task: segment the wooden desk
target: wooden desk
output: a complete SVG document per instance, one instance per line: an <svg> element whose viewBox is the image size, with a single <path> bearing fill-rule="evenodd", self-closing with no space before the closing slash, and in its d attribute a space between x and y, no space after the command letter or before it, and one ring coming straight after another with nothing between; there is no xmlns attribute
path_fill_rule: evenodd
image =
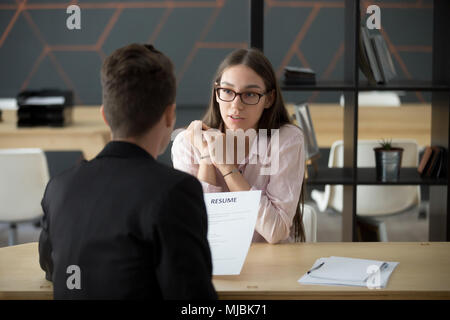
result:
<svg viewBox="0 0 450 320"><path fill-rule="evenodd" d="M213 281L220 299L450 299L450 242L404 243L394 243L313 243L272 245L266 244L253 244L240 276L215 276ZM326 286L316 285L300 285L297 281L312 265L317 258L330 255L401 262L394 271L385 289L370 289L363 287ZM37 242L11 247L0 248L0 299L52 299L52 284L44 279L44 272L39 268Z"/></svg>
<svg viewBox="0 0 450 320"><path fill-rule="evenodd" d="M15 110L3 110L3 117L4 121L0 123L0 148L40 148L48 151L55 150L79 150L83 151L85 158L89 160L93 158L102 150L106 143L110 141L110 136L109 129L103 121L100 112L100 107L81 107L74 107L73 114L73 124L62 128L42 127L20 128L16 127L17 119Z"/></svg>
<svg viewBox="0 0 450 320"><path fill-rule="evenodd" d="M45 127L29 128L16 128L16 111L8 110L3 111L4 122L0 122L0 148L38 147L47 150L82 150L87 160L96 156L110 139L109 129L102 120L98 106L86 107L74 107L74 125L62 128L49 128ZM399 107L359 107L359 139L369 139L380 140L384 138L409 138L416 139L421 147L429 145L431 140L431 106L427 104L406 104ZM334 141L343 139L343 108L336 104L313 104L309 106L318 144L323 148L329 148ZM287 105L289 113L293 115L292 105ZM183 112L181 106L178 112Z"/></svg>

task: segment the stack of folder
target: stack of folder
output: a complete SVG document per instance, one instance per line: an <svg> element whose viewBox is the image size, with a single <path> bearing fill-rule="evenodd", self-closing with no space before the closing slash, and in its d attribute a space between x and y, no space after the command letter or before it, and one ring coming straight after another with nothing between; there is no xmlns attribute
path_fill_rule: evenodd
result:
<svg viewBox="0 0 450 320"><path fill-rule="evenodd" d="M316 80L315 79L315 72L311 69L307 68L303 68L290 66L286 66L284 69L284 78L283 80L285 85L296 85L315 84Z"/></svg>
<svg viewBox="0 0 450 320"><path fill-rule="evenodd" d="M21 127L46 126L58 127L62 127L72 123L73 92L55 89L43 89L45 90L29 91L24 91L19 93L17 97L17 103L18 107L17 116L18 120L16 126Z"/></svg>

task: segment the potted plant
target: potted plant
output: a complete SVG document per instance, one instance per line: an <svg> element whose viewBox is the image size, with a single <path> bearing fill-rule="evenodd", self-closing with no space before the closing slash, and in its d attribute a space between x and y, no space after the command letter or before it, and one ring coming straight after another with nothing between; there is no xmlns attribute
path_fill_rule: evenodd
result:
<svg viewBox="0 0 450 320"><path fill-rule="evenodd" d="M399 177L403 151L403 148L393 147L392 140L385 140L383 139L380 143L380 147L374 148L376 164L376 170L377 180L385 182L393 181L397 181Z"/></svg>

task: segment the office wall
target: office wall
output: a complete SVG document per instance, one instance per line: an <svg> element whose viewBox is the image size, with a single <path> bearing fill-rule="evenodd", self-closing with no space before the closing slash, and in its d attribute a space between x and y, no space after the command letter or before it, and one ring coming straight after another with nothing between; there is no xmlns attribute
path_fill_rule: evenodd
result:
<svg viewBox="0 0 450 320"><path fill-rule="evenodd" d="M68 30L66 26L68 0L1 0L0 8L0 97L14 96L22 89L48 86L68 88L75 90L77 104L99 104L101 100L99 77L99 70L102 60L115 49L131 42L151 42L172 58L175 64L179 84L178 101L180 105L204 105L208 99L211 78L218 64L225 55L234 49L248 46L249 36L249 0L155 1L130 1L85 0L73 1L81 7L81 30ZM309 67L316 71L319 79L343 79L344 4L343 0L311 1L265 1L265 51L280 76L284 65L295 65ZM361 1L361 7L366 8L368 4L378 4L381 8L382 33L389 45L400 78L431 79L432 11L432 1L411 0ZM335 94L320 93L311 97L314 101L331 102L336 101ZM420 97L413 94L409 99L420 101Z"/></svg>
<svg viewBox="0 0 450 320"><path fill-rule="evenodd" d="M29 88L58 87L74 90L77 105L98 105L102 102L99 72L102 60L116 48L132 42L151 42L174 60L179 87L177 97L179 109L177 126L184 125L192 119L200 117L209 98L212 77L217 66L226 54L237 48L247 47L249 40L249 0L150 1L138 0L123 1L102 0L0 0L0 97L13 97L21 90ZM318 79L343 79L344 41L344 0L286 1L265 0L265 51L280 77L284 66L291 65L309 67L316 71ZM400 79L431 79L432 13L432 0L397 0L367 1L361 0L363 22L366 18L365 9L369 4L378 4L381 9L381 32L388 44ZM307 93L294 93L286 92L285 97L287 101L338 102L340 93L335 92ZM81 30L68 30L66 26L66 8L71 2L81 7ZM426 93L416 92L402 97L402 101L415 102L425 101L430 98Z"/></svg>

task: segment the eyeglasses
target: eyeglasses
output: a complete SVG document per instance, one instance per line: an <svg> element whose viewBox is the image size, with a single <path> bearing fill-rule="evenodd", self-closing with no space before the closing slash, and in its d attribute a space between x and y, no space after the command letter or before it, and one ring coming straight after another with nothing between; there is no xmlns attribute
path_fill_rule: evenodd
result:
<svg viewBox="0 0 450 320"><path fill-rule="evenodd" d="M255 92L244 92L238 93L231 89L218 87L219 88L215 88L215 90L219 99L226 102L230 102L234 100L238 94L240 96L241 102L247 105L254 105L258 104L262 96L266 95L267 93L268 92L263 93L263 94Z"/></svg>

